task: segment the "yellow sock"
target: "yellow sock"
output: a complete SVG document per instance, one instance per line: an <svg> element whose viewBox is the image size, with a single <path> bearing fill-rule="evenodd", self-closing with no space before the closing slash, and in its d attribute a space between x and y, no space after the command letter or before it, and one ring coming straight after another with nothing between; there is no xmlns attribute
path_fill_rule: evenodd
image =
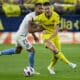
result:
<svg viewBox="0 0 80 80"><path fill-rule="evenodd" d="M69 64L70 62L64 55L62 52L58 52L60 53L56 54L56 56L59 60L60 59L66 63Z"/></svg>
<svg viewBox="0 0 80 80"><path fill-rule="evenodd" d="M53 58L55 59L51 59L53 60L51 61L49 66L50 68L54 67L54 66L56 63L58 59L57 58Z"/></svg>

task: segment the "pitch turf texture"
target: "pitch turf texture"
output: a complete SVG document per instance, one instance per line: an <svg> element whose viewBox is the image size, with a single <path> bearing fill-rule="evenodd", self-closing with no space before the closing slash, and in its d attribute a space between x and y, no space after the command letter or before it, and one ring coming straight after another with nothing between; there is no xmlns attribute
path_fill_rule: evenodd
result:
<svg viewBox="0 0 80 80"><path fill-rule="evenodd" d="M28 66L28 53L24 50L20 53L22 54L8 55L4 56L0 56L0 80L80 80L80 45L78 44L70 44L62 45L62 49L66 57L70 60L76 63L77 64L77 68L75 69L70 68L67 64L65 64L61 61L59 60L56 65L55 68L56 74L54 75L50 75L47 69L47 67L51 59L52 52L45 48L44 49L44 45L39 44L35 44L37 45L34 45L35 51L36 49L35 62L35 69L41 73L40 75L35 75L31 77L24 77L23 73L23 69L27 64ZM14 45L2 45L4 44L0 45L0 50L6 49L14 47Z"/></svg>

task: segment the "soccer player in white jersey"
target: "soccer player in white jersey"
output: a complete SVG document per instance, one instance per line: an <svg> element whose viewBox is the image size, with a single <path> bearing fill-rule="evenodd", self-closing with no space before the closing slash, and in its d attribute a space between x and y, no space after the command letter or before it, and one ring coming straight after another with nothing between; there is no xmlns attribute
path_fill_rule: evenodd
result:
<svg viewBox="0 0 80 80"><path fill-rule="evenodd" d="M34 54L35 54L35 51L32 45L26 38L27 35L28 35L29 32L29 30L30 32L35 32L37 31L40 30L39 28L35 28L29 25L31 19L38 15L42 13L42 3L37 3L35 4L35 11L34 12L32 12L26 15L24 18L21 24L20 24L19 30L17 32L15 36L15 40L16 40L16 48L10 48L10 49L2 50L2 51L0 51L0 55L11 55L11 54L17 54L17 53L20 53L22 51L22 48L25 48L29 52L29 66L32 67L34 69ZM36 37L34 37L37 40L37 38ZM34 36L35 36L35 35Z"/></svg>

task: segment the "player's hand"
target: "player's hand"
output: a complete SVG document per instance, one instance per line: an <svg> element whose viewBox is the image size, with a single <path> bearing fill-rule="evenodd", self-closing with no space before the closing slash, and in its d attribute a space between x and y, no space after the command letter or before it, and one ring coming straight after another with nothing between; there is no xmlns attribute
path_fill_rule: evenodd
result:
<svg viewBox="0 0 80 80"><path fill-rule="evenodd" d="M43 32L41 31L45 30L42 26L38 25L40 26L37 26L37 30L40 32Z"/></svg>

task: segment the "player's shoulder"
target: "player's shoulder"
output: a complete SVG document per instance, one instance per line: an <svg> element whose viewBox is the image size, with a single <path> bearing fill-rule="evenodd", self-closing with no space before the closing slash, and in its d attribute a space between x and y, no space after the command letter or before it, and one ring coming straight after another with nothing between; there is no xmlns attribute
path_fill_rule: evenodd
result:
<svg viewBox="0 0 80 80"><path fill-rule="evenodd" d="M40 17L44 14L42 13L38 15L35 17Z"/></svg>
<svg viewBox="0 0 80 80"><path fill-rule="evenodd" d="M31 12L29 13L24 17L28 17L35 16L35 12Z"/></svg>
<svg viewBox="0 0 80 80"><path fill-rule="evenodd" d="M31 12L27 15L35 15L35 12Z"/></svg>
<svg viewBox="0 0 80 80"><path fill-rule="evenodd" d="M55 11L53 11L53 15L59 17L59 14Z"/></svg>
<svg viewBox="0 0 80 80"><path fill-rule="evenodd" d="M41 15L36 16L37 18L42 19L43 19L44 15L44 13L39 14Z"/></svg>

